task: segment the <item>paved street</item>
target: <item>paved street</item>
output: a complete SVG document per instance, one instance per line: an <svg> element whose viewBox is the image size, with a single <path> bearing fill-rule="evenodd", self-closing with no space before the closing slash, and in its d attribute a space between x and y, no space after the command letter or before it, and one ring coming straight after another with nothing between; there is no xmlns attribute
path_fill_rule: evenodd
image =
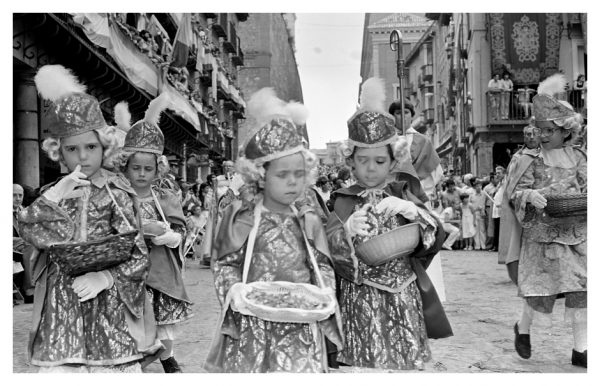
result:
<svg viewBox="0 0 600 386"><path fill-rule="evenodd" d="M570 362L572 343L571 328L563 322L564 301L558 301L551 327L535 320L532 329L532 358L528 360L521 359L514 351L512 327L519 316L522 302L516 295L516 288L509 280L504 266L497 265L495 253L475 251L443 251L442 258L447 301L444 305L454 331L454 337L431 342L433 360L427 364L425 372L480 373L515 373L519 372L538 373L586 373L585 369L572 366ZM181 336L175 347L176 357L185 373L202 372L201 366L208 351L219 313L219 304L216 300L210 271L199 269L197 263L189 262L185 277L189 295L197 302L193 305L195 317L182 325ZM32 305L20 305L13 308L13 371L17 373L35 372L35 368L26 364L26 348ZM371 372L371 370L343 367L336 372ZM146 372L162 372L162 365L155 363L146 368Z"/></svg>

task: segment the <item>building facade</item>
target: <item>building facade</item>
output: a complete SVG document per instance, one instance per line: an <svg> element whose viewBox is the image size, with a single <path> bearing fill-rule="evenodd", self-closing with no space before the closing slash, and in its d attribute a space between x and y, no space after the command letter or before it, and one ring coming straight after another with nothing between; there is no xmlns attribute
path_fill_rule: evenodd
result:
<svg viewBox="0 0 600 386"><path fill-rule="evenodd" d="M272 87L280 99L287 101L294 100L303 103L303 97L301 84L295 56L295 14L269 13L252 13L247 21L240 26L240 33L244 38L241 45L244 52L244 67L239 70L239 84L245 95L249 96L254 92L264 87ZM248 130L242 127L239 134L240 144L244 140ZM302 134L308 142L306 127L301 127ZM248 127L252 126L251 119L247 119Z"/></svg>
<svg viewBox="0 0 600 386"><path fill-rule="evenodd" d="M91 94L98 99L107 123L114 124L113 107L120 101L128 102L133 122L142 118L150 100L162 92L168 92L175 102L174 107L163 115L160 125L165 137L165 154L180 165L180 177L192 182L205 178L208 173L219 172L222 161L234 158L239 122L244 116L245 103L238 82L238 70L243 64L243 54L237 29L248 18L248 14L232 14L200 13L190 14L146 13L94 14L74 13L13 14L13 79L14 112L13 134L14 142L13 173L15 182L35 188L55 180L63 172L58 164L48 159L41 150L41 143L48 135L45 113L50 105L38 97L33 78L38 68L46 64L60 64L72 70ZM185 54L177 60L173 53L183 46Z"/></svg>
<svg viewBox="0 0 600 386"><path fill-rule="evenodd" d="M365 19L363 37L361 65L360 73L363 82L370 77L378 77L383 79L386 86L386 107L399 97L399 81L397 71L397 52L392 51L390 47L390 33L394 30L399 30L402 35L402 53L405 58L433 22L425 18L423 14L385 14L365 13ZM409 86L404 80L405 92ZM403 96L409 97L406 91Z"/></svg>

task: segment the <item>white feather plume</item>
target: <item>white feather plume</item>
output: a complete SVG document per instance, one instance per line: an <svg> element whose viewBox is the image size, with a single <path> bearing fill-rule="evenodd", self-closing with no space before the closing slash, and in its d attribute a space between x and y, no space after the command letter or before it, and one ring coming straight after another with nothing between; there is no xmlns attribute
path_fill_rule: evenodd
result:
<svg viewBox="0 0 600 386"><path fill-rule="evenodd" d="M150 102L148 107L145 113L144 120L149 123L158 126L159 121L161 113L167 108L171 105L172 101L167 93L162 93Z"/></svg>
<svg viewBox="0 0 600 386"><path fill-rule="evenodd" d="M122 130L126 132L130 129L131 125L131 114L128 108L128 103L124 101L117 103L114 109L114 119L118 127Z"/></svg>
<svg viewBox="0 0 600 386"><path fill-rule="evenodd" d="M78 81L77 77L68 69L61 65L45 65L40 68L34 78L35 83L39 93L43 98L54 102L67 95L74 93L85 93L86 87Z"/></svg>
<svg viewBox="0 0 600 386"><path fill-rule="evenodd" d="M566 77L562 74L558 73L547 78L539 84L537 91L538 94L544 94L552 96L565 91L565 87L567 83Z"/></svg>
<svg viewBox="0 0 600 386"><path fill-rule="evenodd" d="M260 124L264 122L269 117L273 115L286 115L286 103L277 97L273 88L267 87L268 88L263 88L252 94L247 104L247 111L248 115L256 120Z"/></svg>
<svg viewBox="0 0 600 386"><path fill-rule="evenodd" d="M359 108L360 111L370 111L382 113L386 113L386 109L384 107L386 95L385 90L384 83L381 78L369 78L363 83L359 100L360 105Z"/></svg>
<svg viewBox="0 0 600 386"><path fill-rule="evenodd" d="M309 113L307 108L301 103L294 101L290 101L286 107L286 111L287 115L291 117L293 122L300 125L306 123Z"/></svg>

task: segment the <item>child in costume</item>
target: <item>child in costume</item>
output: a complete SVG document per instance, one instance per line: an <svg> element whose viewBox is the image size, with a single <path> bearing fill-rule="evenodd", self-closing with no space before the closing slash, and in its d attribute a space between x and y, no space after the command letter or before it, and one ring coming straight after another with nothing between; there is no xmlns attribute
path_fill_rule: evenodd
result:
<svg viewBox="0 0 600 386"><path fill-rule="evenodd" d="M127 260L111 267L72 276L57 264L61 257L52 252L51 246L58 243L87 242L134 230L138 225L131 196L135 194L127 180L103 168L103 164L111 155L117 144L113 128L108 127L102 115L98 101L93 97L85 93L85 88L69 70L59 65L48 65L40 68L35 77L35 84L41 96L53 102L49 114L51 136L44 141L43 148L52 160L58 161L68 169L70 174L41 189L42 194L35 202L20 213L19 224L22 238L41 250L34 264L36 287L32 327L29 345L29 357L32 364L40 367L40 372L141 372L140 361L146 348L139 324L143 322L145 280L149 269L149 260L141 232L137 233L133 247Z"/></svg>
<svg viewBox="0 0 600 386"><path fill-rule="evenodd" d="M324 372L328 370L325 343L325 336L341 348L341 339L339 314L331 315L323 321L308 323L272 322L234 311L230 299L244 281L243 270L248 259L247 283L281 281L297 283L316 283L319 275L334 302L335 280L323 227L318 216L308 206L299 211L293 205L310 183L309 171L316 166L316 157L306 150L295 125L305 122L306 110L301 104L292 102L288 104L276 97L272 89L268 88L256 92L248 102L248 115L254 119L256 126L240 153L236 169L250 183L258 185L258 193L252 202L234 200L225 210L216 238L212 266L217 294L222 306L222 319L204 367L210 372Z"/></svg>
<svg viewBox="0 0 600 386"><path fill-rule="evenodd" d="M515 162L504 190L504 198L511 205L502 205L511 211L504 215L501 240L508 245L500 250L507 264L519 256L517 281L519 293L524 299L521 319L514 325L515 349L522 358L529 358L532 354L532 346L530 338L530 328L534 317L549 321L557 296L565 295L565 320L572 323L574 343L571 359L573 365L587 368L587 215L574 210L567 216L553 217L544 210L548 204L548 195L555 195L587 193L587 155L578 148L566 144L573 132L581 127L582 118L567 102L556 99L556 95L564 91L566 80L562 74L556 74L539 83L538 93L533 99L533 108L535 131L540 136L541 148L523 149L522 154Z"/></svg>
<svg viewBox="0 0 600 386"><path fill-rule="evenodd" d="M127 129L124 145L119 154L119 166L137 193L136 200L140 213L151 265L146 284L147 295L152 303L157 327L157 336L166 348L160 356L165 373L182 372L173 354L173 343L176 337L176 325L192 317L191 307L192 303L187 295L182 276L183 259L180 246L186 231L186 222L179 199L172 191L152 185L168 171L168 162L162 154L164 149L164 137L158 125L161 112L171 104L167 94L162 94L150 102L144 118Z"/></svg>
<svg viewBox="0 0 600 386"><path fill-rule="evenodd" d="M438 252L444 240L444 234L441 225L427 210L418 197L424 196L417 178L409 174L403 174L394 182L396 162L410 163L409 149L406 140L396 134L393 117L383 110L385 95L382 80L372 77L363 84L360 100L360 109L348 120L349 138L342 148L342 152L353 171L357 183L349 188L338 190L334 211L329 218L327 234L336 272L341 278L339 300L342 316L345 346L338 356L337 361L353 366L387 369L420 369L431 357L421 297L416 281L417 277L409 258L401 257L378 266L369 266L356 256L354 247L373 237L410 222L417 222L420 226L420 245L411 257L426 256L428 261Z"/></svg>

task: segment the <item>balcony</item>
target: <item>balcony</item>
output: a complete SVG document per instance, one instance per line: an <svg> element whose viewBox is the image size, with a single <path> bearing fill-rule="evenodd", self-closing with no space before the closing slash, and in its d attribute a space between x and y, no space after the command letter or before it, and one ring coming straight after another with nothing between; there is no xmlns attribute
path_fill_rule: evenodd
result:
<svg viewBox="0 0 600 386"><path fill-rule="evenodd" d="M489 125L498 125L527 124L532 115L532 98L535 94L535 90L526 91L522 89L516 91L508 92L498 92L488 91L486 94L486 99L488 122ZM559 95L559 99L567 101L571 104L576 112L580 113L587 118L587 106L584 95L581 90L570 90Z"/></svg>
<svg viewBox="0 0 600 386"><path fill-rule="evenodd" d="M232 64L238 66L243 66L244 62L244 55L241 48L240 41L239 37L236 37L237 43L236 42L237 48L237 52L234 53L231 59L232 60Z"/></svg>
<svg viewBox="0 0 600 386"><path fill-rule="evenodd" d="M223 42L223 47L226 52L231 53L235 53L237 50L237 36L234 24L235 23L231 22L229 24L229 31L227 39Z"/></svg>
<svg viewBox="0 0 600 386"><path fill-rule="evenodd" d="M421 67L421 71L422 79L423 83L429 83L433 81L433 65L431 64L426 64L422 66Z"/></svg>
<svg viewBox="0 0 600 386"><path fill-rule="evenodd" d="M431 124L434 122L435 118L435 112L434 108L428 108L424 110L423 109L424 118L425 118L427 123L430 124Z"/></svg>
<svg viewBox="0 0 600 386"><path fill-rule="evenodd" d="M212 28L215 33L218 37L227 38L228 26L227 18L227 14L225 13L219 13L215 21L212 25Z"/></svg>

